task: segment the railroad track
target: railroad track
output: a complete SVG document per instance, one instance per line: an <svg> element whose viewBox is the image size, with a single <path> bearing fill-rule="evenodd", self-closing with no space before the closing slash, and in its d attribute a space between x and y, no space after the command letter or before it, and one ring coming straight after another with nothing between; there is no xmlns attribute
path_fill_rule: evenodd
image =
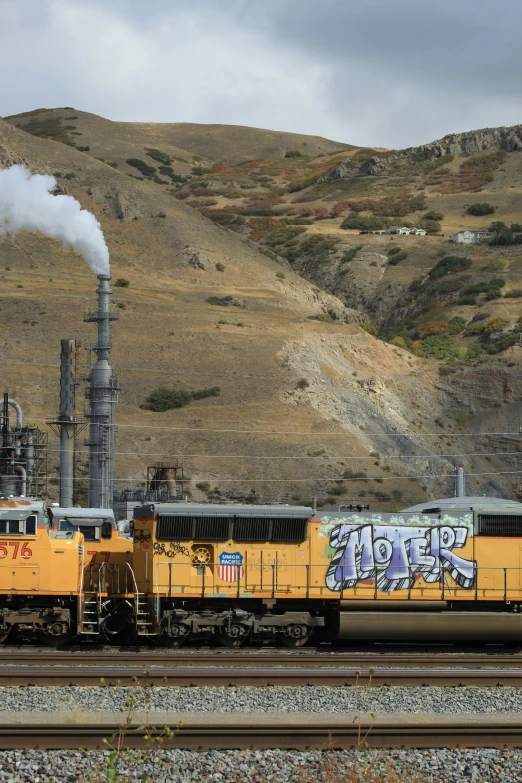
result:
<svg viewBox="0 0 522 783"><path fill-rule="evenodd" d="M0 686L99 686L103 680L107 686L131 686L138 678L142 685L153 686L187 687L216 686L226 687L309 686L397 686L478 686L483 687L506 686L522 686L522 668L392 668L308 667L304 665L260 667L206 666L192 667L161 665L154 664L146 669L121 662L118 666L112 665L79 665L27 666L22 664L0 665Z"/></svg>
<svg viewBox="0 0 522 783"><path fill-rule="evenodd" d="M208 665L238 667L282 667L287 666L369 668L373 667L410 668L434 668L438 667L459 668L513 668L522 667L522 654L518 652L494 653L419 653L397 652L393 653L363 652L332 652L314 649L287 651L262 651L245 649L233 651L220 649L201 652L189 649L166 650L159 648L136 651L125 651L112 647L99 650L85 650L65 651L46 648L5 648L0 648L0 667L11 664L47 666L112 666L128 665L146 668L154 666L187 667L203 667Z"/></svg>
<svg viewBox="0 0 522 783"><path fill-rule="evenodd" d="M522 722L497 721L492 723L478 722L384 723L376 723L370 728L362 724L332 722L319 725L311 720L296 722L249 723L243 719L236 724L184 724L178 732L175 725L171 727L176 733L172 739L165 739L162 748L202 749L266 749L271 748L294 749L355 748L363 736L368 746L374 748L452 748L456 747L475 748L522 747ZM84 724L9 724L0 724L0 750L37 748L47 750L89 748L107 749L102 740L111 737L115 724L98 725ZM145 731L132 728L126 733L124 745L131 748L143 747Z"/></svg>

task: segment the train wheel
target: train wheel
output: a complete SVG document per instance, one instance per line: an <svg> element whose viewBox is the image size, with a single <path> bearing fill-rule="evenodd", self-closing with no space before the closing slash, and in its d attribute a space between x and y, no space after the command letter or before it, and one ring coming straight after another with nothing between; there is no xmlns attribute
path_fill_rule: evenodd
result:
<svg viewBox="0 0 522 783"><path fill-rule="evenodd" d="M164 647L171 648L171 649L183 646L189 639L191 635L190 630L180 626L173 626L180 632L175 635L167 635L166 633L162 633L157 639L158 644Z"/></svg>
<svg viewBox="0 0 522 783"><path fill-rule="evenodd" d="M287 629L287 633L282 634L278 634L277 639L284 646L288 648L295 649L305 646L312 636L313 629L305 626L291 626Z"/></svg>
<svg viewBox="0 0 522 783"><path fill-rule="evenodd" d="M245 644L250 634L250 629L240 625L231 625L230 629L226 628L216 630L214 635L217 642L222 646L230 648L239 648Z"/></svg>

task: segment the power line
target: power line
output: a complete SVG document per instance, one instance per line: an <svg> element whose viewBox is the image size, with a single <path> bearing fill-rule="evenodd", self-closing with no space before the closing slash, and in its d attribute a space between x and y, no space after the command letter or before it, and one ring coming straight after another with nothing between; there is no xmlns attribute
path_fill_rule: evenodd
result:
<svg viewBox="0 0 522 783"><path fill-rule="evenodd" d="M379 459L375 456L364 456L322 455L309 456L245 455L222 455L194 454L174 454L147 452L114 452L115 456L130 456L163 457L167 459L180 458L233 459L287 460L310 460L314 459L337 460L372 460ZM510 451L506 452L478 452L462 454L399 455L385 455L378 458L385 460L398 459L441 459L496 456L522 455L522 451ZM75 449L74 454L89 454L89 450ZM47 449L47 453L60 453L61 449Z"/></svg>
<svg viewBox="0 0 522 783"><path fill-rule="evenodd" d="M353 478L333 477L325 477L291 478L283 479L279 478L275 479L271 478L220 478L212 476L209 478L217 483L294 483L317 482L331 482L336 483L368 481L374 481L380 483L384 481L390 481L423 479L428 480L453 478L454 474L411 474L407 476L386 476ZM520 474L520 470L513 471L503 471L476 473L465 473L466 477L470 478L477 476L516 475ZM116 482L139 483L143 483L145 479L129 478L115 479ZM53 480L60 480L60 475L47 475L46 479ZM89 476L83 477L75 477L73 481L89 481ZM179 479L185 482L194 481L194 479ZM204 476L198 475L197 481L201 481Z"/></svg>
<svg viewBox="0 0 522 783"><path fill-rule="evenodd" d="M173 431L188 431L194 433L204 432L221 433L254 434L281 435L339 436L357 438L362 437L358 434L345 431L286 431L257 429L249 430L226 428L222 429L199 427L183 427L161 426L146 424L122 424L112 425L106 424L107 427L114 426L118 429L128 428L139 429ZM466 438L470 437L513 436L520 436L521 432L488 432L466 433L442 433L404 432L387 431L378 433L366 432L367 436L374 438L392 436L397 437L406 436L443 438L447 437ZM46 422L46 419L37 418L30 421L37 421Z"/></svg>

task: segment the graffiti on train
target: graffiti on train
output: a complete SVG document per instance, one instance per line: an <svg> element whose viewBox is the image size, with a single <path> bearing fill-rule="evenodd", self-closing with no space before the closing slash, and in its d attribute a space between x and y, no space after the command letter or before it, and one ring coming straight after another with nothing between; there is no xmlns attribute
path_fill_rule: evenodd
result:
<svg viewBox="0 0 522 783"><path fill-rule="evenodd" d="M370 580L380 591L391 592L411 588L419 576L427 583L440 582L444 573L448 573L459 587L469 589L474 587L476 571L476 561L463 559L456 551L465 545L469 532L466 526L414 527L395 527L387 526L342 524L331 530L330 545L336 551L327 570L326 585L331 591L352 588L361 582Z"/></svg>

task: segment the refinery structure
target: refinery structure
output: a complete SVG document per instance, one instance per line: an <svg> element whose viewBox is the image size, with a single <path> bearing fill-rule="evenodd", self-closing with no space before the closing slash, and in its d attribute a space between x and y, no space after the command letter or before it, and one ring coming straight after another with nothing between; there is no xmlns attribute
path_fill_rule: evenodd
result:
<svg viewBox="0 0 522 783"><path fill-rule="evenodd" d="M97 324L97 340L95 344L85 346L88 353L87 371L82 374L80 370L80 342L73 339L61 339L59 411L56 418L47 422L52 432L59 437L59 504L63 509L78 505L77 483L87 482L86 505L91 509L116 509L121 517L131 517L133 508L147 501L173 502L183 495L184 478L182 465L175 460L153 464L147 467L145 488L115 488L115 410L120 388L111 359L111 322L119 317L111 308L110 274L98 274L97 309L87 314L83 321ZM1 435L0 460L0 496L42 497L49 494L48 435L37 427L25 424L21 405L5 392L0 419ZM75 459L79 436L87 432L84 443L88 448L88 478L77 477ZM77 416L77 390L81 380L85 382L85 409L81 418ZM94 352L96 359L93 363L91 357Z"/></svg>

